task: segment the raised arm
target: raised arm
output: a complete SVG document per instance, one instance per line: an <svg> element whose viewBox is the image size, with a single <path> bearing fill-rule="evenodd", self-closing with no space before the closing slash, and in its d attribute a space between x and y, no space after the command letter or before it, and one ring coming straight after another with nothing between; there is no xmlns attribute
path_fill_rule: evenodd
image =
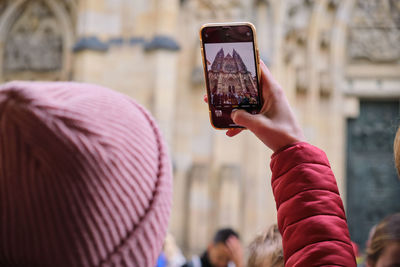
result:
<svg viewBox="0 0 400 267"><path fill-rule="evenodd" d="M282 89L274 79L265 65L261 62L261 83L264 99L264 105L260 114L253 115L241 110L233 111L232 116L234 122L245 127L251 131L267 146L274 151L271 162L272 178L271 182L278 212L278 223L282 238L285 266L356 266L356 263L350 240L344 209L332 171L325 153L319 149L305 142L304 136L292 112ZM241 130L233 129L226 132L229 137L238 134Z"/></svg>

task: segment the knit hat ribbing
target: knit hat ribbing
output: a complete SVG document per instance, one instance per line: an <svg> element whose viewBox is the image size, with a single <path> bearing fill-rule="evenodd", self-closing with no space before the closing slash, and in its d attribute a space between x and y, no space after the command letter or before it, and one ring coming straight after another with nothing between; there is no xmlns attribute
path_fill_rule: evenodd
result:
<svg viewBox="0 0 400 267"><path fill-rule="evenodd" d="M129 98L111 90L93 85L74 83L13 82L0 86L0 265L94 266L154 266L166 232L171 204L171 169L164 142L154 121L145 109Z"/></svg>

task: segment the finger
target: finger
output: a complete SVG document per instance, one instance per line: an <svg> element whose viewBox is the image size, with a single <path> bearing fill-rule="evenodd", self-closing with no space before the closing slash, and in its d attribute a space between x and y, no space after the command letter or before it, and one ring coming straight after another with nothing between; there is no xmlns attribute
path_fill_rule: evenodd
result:
<svg viewBox="0 0 400 267"><path fill-rule="evenodd" d="M271 88L277 85L277 83L272 74L268 68L262 60L260 61L261 75L261 83L264 85L266 85Z"/></svg>
<svg viewBox="0 0 400 267"><path fill-rule="evenodd" d="M273 128L273 123L270 119L265 116L261 114L257 114L253 115L243 110L238 110L233 112L232 117L232 118L235 123L248 129L261 139L266 133L265 131L268 131Z"/></svg>
<svg viewBox="0 0 400 267"><path fill-rule="evenodd" d="M228 243L232 245L239 244L240 242L238 238L235 236L233 235L229 237L227 241Z"/></svg>
<svg viewBox="0 0 400 267"><path fill-rule="evenodd" d="M253 115L243 110L236 110L231 113L231 117L235 124L242 126L252 131L254 131L254 130L259 123L259 115Z"/></svg>
<svg viewBox="0 0 400 267"><path fill-rule="evenodd" d="M238 134L242 131L244 130L240 128L232 128L234 129L229 129L226 133L227 136L232 137Z"/></svg>
<svg viewBox="0 0 400 267"><path fill-rule="evenodd" d="M205 94L203 98L204 102L208 103L208 98L207 94L206 95Z"/></svg>
<svg viewBox="0 0 400 267"><path fill-rule="evenodd" d="M232 251L234 251L236 246L236 243L234 239L233 240L231 236L226 242L228 248Z"/></svg>

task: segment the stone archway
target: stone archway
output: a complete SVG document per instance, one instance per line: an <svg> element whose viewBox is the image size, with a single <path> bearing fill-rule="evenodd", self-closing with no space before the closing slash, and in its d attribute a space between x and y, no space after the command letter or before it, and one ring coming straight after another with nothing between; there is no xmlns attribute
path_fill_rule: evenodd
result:
<svg viewBox="0 0 400 267"><path fill-rule="evenodd" d="M61 1L41 0L33 1L23 0L8 2L5 10L0 18L0 80L5 81L14 79L27 80L34 80L38 79L47 80L67 80L71 78L72 68L72 48L74 40L74 33L73 20L70 15L76 14L76 4L61 3Z"/></svg>
<svg viewBox="0 0 400 267"><path fill-rule="evenodd" d="M229 77L226 82L226 87L227 85L228 91L226 92L230 93L234 93L236 88L235 89L236 82L235 82L233 77Z"/></svg>

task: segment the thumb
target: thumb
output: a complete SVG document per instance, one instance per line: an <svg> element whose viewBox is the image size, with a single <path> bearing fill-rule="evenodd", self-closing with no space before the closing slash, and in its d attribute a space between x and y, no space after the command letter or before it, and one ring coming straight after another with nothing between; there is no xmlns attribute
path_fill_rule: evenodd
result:
<svg viewBox="0 0 400 267"><path fill-rule="evenodd" d="M252 131L259 123L258 122L260 118L259 118L258 114L254 115L253 115L249 113L244 110L233 110L231 114L231 117L235 124L242 126Z"/></svg>

